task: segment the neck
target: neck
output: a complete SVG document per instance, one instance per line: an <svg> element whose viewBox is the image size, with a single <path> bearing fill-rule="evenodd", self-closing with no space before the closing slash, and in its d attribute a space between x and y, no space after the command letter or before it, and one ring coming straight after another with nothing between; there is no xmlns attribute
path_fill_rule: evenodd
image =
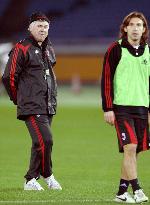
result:
<svg viewBox="0 0 150 205"><path fill-rule="evenodd" d="M134 41L130 39L128 39L128 42L133 46L139 46L140 45L140 41L138 40Z"/></svg>

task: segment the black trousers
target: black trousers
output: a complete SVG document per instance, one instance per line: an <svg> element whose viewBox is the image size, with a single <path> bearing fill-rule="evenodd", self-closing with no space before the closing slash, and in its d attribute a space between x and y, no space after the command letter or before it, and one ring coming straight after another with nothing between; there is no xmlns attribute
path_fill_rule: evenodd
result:
<svg viewBox="0 0 150 205"><path fill-rule="evenodd" d="M40 175L44 177L44 178L49 177L52 173L52 162L51 158L52 150L53 143L51 130L50 130L52 119L53 116L41 115L30 115L25 121L27 127L31 136L32 142L31 154L30 163L29 169L25 177L27 180L28 181L34 178L38 179L40 176Z"/></svg>

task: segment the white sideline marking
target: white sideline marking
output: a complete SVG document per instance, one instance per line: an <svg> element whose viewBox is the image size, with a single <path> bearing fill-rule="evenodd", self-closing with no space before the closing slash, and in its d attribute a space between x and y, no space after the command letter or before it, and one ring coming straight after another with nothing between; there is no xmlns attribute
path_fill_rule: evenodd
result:
<svg viewBox="0 0 150 205"><path fill-rule="evenodd" d="M43 201L45 200L33 201L24 201L26 200L22 201L0 201L0 203L5 203L7 204L12 203L16 203L20 204L19 203L23 204L32 203L71 203L75 202L75 203L79 202L77 203L91 202L91 203L96 202L113 202L113 200L101 200L99 199L95 200L97 199L92 200L92 199L75 200L71 200L67 199L69 200L47 200Z"/></svg>

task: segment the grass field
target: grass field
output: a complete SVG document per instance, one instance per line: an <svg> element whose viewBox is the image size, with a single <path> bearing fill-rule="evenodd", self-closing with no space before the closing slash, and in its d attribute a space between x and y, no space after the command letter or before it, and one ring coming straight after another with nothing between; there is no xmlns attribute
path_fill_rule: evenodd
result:
<svg viewBox="0 0 150 205"><path fill-rule="evenodd" d="M54 191L48 190L41 179L39 181L46 190L42 192L29 191L23 191L24 175L28 169L31 141L27 130L23 122L16 120L16 112L15 107L4 98L0 98L0 204L62 204L60 205L87 204L91 205L98 204L116 204L112 201L117 190L120 174L120 164L122 155L118 153L118 149L115 131L114 128L107 125L103 122L103 114L99 104L99 89L94 87L88 89L82 90L81 94L73 95L70 90L62 89L59 90L59 99L57 115L55 116L52 127L54 143L53 152L53 171L56 178L61 184L64 190L60 191ZM150 197L150 152L145 152L140 155L138 164L139 178L146 193Z"/></svg>

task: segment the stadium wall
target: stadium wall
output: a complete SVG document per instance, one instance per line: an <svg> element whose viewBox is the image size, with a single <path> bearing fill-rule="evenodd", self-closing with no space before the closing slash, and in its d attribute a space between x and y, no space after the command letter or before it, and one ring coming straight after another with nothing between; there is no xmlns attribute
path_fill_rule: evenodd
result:
<svg viewBox="0 0 150 205"><path fill-rule="evenodd" d="M67 83L74 79L74 78L78 77L82 83L95 83L99 82L100 77L101 73L103 60L103 56L101 55L79 55L73 54L75 55L58 55L57 58L57 63L55 68L55 72L57 77L57 80L62 83Z"/></svg>

